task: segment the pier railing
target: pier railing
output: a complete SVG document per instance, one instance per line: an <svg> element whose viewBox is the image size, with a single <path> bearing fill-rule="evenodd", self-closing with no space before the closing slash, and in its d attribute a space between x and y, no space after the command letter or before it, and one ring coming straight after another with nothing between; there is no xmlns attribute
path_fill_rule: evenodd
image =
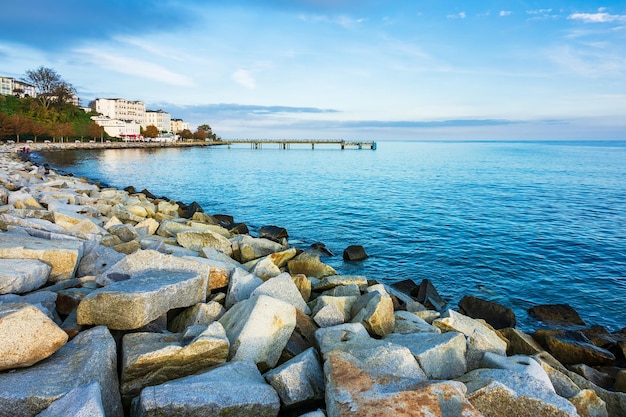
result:
<svg viewBox="0 0 626 417"><path fill-rule="evenodd" d="M280 149L289 149L291 145L310 145L312 150L317 145L338 145L342 150L347 148L366 149L376 150L376 141L370 141L349 140L337 139L232 139L222 141L222 144L226 145L230 148L231 145L240 144L248 144L253 149L262 149L263 145L276 145Z"/></svg>

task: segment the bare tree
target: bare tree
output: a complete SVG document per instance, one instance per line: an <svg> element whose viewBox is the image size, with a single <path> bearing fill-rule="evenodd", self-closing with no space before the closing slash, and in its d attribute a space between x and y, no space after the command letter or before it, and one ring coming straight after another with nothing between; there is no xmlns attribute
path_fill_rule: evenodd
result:
<svg viewBox="0 0 626 417"><path fill-rule="evenodd" d="M35 88L37 92L37 98L44 108L48 109L53 102L66 103L75 93L75 89L71 84L67 82L53 69L41 66L34 70L27 70L23 81L32 84Z"/></svg>

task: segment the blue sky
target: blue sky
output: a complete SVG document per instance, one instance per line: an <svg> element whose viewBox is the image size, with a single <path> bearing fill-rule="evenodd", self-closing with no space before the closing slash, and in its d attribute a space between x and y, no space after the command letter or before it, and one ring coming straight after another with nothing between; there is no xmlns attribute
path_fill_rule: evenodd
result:
<svg viewBox="0 0 626 417"><path fill-rule="evenodd" d="M626 3L622 1L470 1L276 0L265 1L135 0L4 0L0 28L0 74L18 78L41 65L53 68L76 87L84 104L97 97L117 97L144 101L150 109L163 109L195 126L208 123L224 138L465 139L626 139Z"/></svg>

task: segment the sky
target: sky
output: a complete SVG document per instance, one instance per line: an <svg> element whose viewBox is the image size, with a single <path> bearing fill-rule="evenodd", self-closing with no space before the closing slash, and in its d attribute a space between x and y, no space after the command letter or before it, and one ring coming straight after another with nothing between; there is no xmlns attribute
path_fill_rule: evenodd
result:
<svg viewBox="0 0 626 417"><path fill-rule="evenodd" d="M52 68L75 87L84 106L96 98L120 98L143 101L150 110L162 109L190 123L192 130L207 122L221 138L303 138L457 140L626 140L626 1L583 1L339 0L99 0L3 0L0 21L0 75L22 79L26 71L42 66Z"/></svg>

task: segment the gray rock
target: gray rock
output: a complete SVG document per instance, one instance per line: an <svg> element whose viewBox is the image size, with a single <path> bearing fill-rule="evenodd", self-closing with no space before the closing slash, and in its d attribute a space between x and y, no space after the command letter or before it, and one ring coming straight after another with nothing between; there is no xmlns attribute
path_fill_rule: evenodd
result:
<svg viewBox="0 0 626 417"><path fill-rule="evenodd" d="M257 287L251 294L251 298L257 295L265 295L287 302L306 314L310 314L311 310L304 300L301 294L289 273L283 273L275 277L269 279L265 282Z"/></svg>
<svg viewBox="0 0 626 417"><path fill-rule="evenodd" d="M356 276L334 275L330 276L325 276L317 283L313 287L313 291L324 291L332 289L338 286L355 285L358 287L366 288L368 284L366 276Z"/></svg>
<svg viewBox="0 0 626 417"><path fill-rule="evenodd" d="M206 303L199 303L184 310L174 318L168 326L168 330L175 333L180 333L185 331L189 326L207 326L221 317L226 311L224 307L220 303L213 301Z"/></svg>
<svg viewBox="0 0 626 417"><path fill-rule="evenodd" d="M10 372L0 373L0 417L20 417L33 416L45 409L56 400L76 387L98 381L102 390L102 401L107 417L123 417L117 374L117 358L115 342L109 331L101 326L83 332L67 343L48 359L28 368L23 368Z"/></svg>
<svg viewBox="0 0 626 417"><path fill-rule="evenodd" d="M264 281L252 274L240 268L236 268L231 276L228 287L225 303L226 309L239 302L248 299L254 290L265 282Z"/></svg>
<svg viewBox="0 0 626 417"><path fill-rule="evenodd" d="M247 235L238 235L230 239L233 249L233 258L242 263L245 263L274 253L283 251L285 247L279 243L263 238L257 238Z"/></svg>
<svg viewBox="0 0 626 417"><path fill-rule="evenodd" d="M257 417L276 417L280 409L280 400L275 390L267 384L252 361L238 361L229 363L208 372L183 378L160 385L145 388L134 405L134 417L145 417L158 415L179 416L210 416L248 417L253 415Z"/></svg>
<svg viewBox="0 0 626 417"><path fill-rule="evenodd" d="M120 276L126 276L126 278L142 273L147 270L160 270L192 272L201 275L207 282L207 295L212 287L211 280L213 269L212 265L199 262L186 258L182 258L171 255L165 254L152 250L140 250L127 256L104 272L98 279L99 285L107 285L116 282Z"/></svg>
<svg viewBox="0 0 626 417"><path fill-rule="evenodd" d="M354 284L349 284L347 285L340 285L330 289L324 291L319 295L324 296L340 297L344 296L361 297L361 291L358 285Z"/></svg>
<svg viewBox="0 0 626 417"><path fill-rule="evenodd" d="M0 294L18 293L18 294L32 291L42 286L47 282L51 269L49 265L41 261L34 259L0 259Z"/></svg>
<svg viewBox="0 0 626 417"><path fill-rule="evenodd" d="M406 311L394 311L395 323L393 333L404 334L421 332L436 333L441 333L440 329L428 323L414 313Z"/></svg>
<svg viewBox="0 0 626 417"><path fill-rule="evenodd" d="M21 259L38 259L51 266L49 280L54 282L63 280L73 278L83 253L83 243L79 241L65 240L48 240L5 233L0 233L0 258Z"/></svg>
<svg viewBox="0 0 626 417"><path fill-rule="evenodd" d="M276 368L269 371L264 375L266 380L277 392L283 404L288 407L295 406L299 404L314 400L320 400L324 398L324 376L319 356L314 348L310 348Z"/></svg>
<svg viewBox="0 0 626 417"><path fill-rule="evenodd" d="M129 279L117 282L92 292L80 302L77 311L77 322L82 325L101 324L115 330L130 330L142 327L166 313L171 309L190 306L206 300L206 279L197 273L160 270L148 270Z"/></svg>
<svg viewBox="0 0 626 417"><path fill-rule="evenodd" d="M516 324L516 317L512 309L491 301L471 296L464 296L459 303L459 306L464 314L472 318L483 319L495 329L510 328L515 328Z"/></svg>
<svg viewBox="0 0 626 417"><path fill-rule="evenodd" d="M41 230L54 233L65 233L65 229L61 226L57 225L51 221L45 219L33 218L23 218L15 216L8 214L0 214L0 222L5 224L9 226L17 226L30 229L34 229Z"/></svg>
<svg viewBox="0 0 626 417"><path fill-rule="evenodd" d="M125 255L116 251L97 242L86 242L84 253L80 261L76 272L76 276L81 277L91 275L99 275L104 273L114 265L125 257Z"/></svg>
<svg viewBox="0 0 626 417"><path fill-rule="evenodd" d="M370 334L376 337L383 337L389 334L393 331L395 324L395 320L393 302L390 296L386 293L382 294L377 291L374 291L361 295L352 306L351 311L351 322L361 322Z"/></svg>
<svg viewBox="0 0 626 417"><path fill-rule="evenodd" d="M585 323L574 309L567 304L553 304L549 305L544 305L534 306L528 309L528 313L530 316L542 321L550 323L570 324L579 325L585 325Z"/></svg>
<svg viewBox="0 0 626 417"><path fill-rule="evenodd" d="M263 370L274 367L280 358L281 353L295 328L296 322L296 309L292 305L280 300L264 295L260 295L240 302L231 307L218 321L224 326L230 343L230 352L229 359L234 361L243 360L252 360Z"/></svg>
<svg viewBox="0 0 626 417"><path fill-rule="evenodd" d="M105 417L106 415L101 396L101 389L98 382L92 382L73 389L55 401L47 408L35 417Z"/></svg>
<svg viewBox="0 0 626 417"><path fill-rule="evenodd" d="M464 374L467 366L465 357L466 349L466 339L462 334L455 332L442 333L444 334L432 333L391 334L385 337L384 340L399 345L407 347L415 357L429 379L451 379L456 378Z"/></svg>
<svg viewBox="0 0 626 417"><path fill-rule="evenodd" d="M524 373L529 375L538 380L542 381L546 386L554 391L554 388L550 379L546 372L536 360L529 356L522 355L518 355L507 357L489 352L486 352L482 360L480 366L483 368L504 369L519 373Z"/></svg>
<svg viewBox="0 0 626 417"><path fill-rule="evenodd" d="M185 248L197 251L201 251L205 247L213 248L221 251L230 256L232 253L231 242L225 237L213 231L201 231L203 232L193 231L185 231L176 234L176 239L179 245Z"/></svg>
<svg viewBox="0 0 626 417"><path fill-rule="evenodd" d="M476 417L480 415L465 398L465 388L463 384L453 381L429 383L420 378L414 378L409 375L393 372L391 366L384 366L386 360L391 359L385 356L367 363L345 351L332 350L328 355L324 365L326 380L326 399L327 413L329 417L348 416L360 416L369 417L389 415L390 411L396 416L404 417L420 415L449 417L462 415L468 417Z"/></svg>
<svg viewBox="0 0 626 417"><path fill-rule="evenodd" d="M336 303L328 303L318 309L312 317L315 323L320 327L329 327L338 325L342 324L346 322L346 312L342 309L340 309Z"/></svg>
<svg viewBox="0 0 626 417"><path fill-rule="evenodd" d="M48 291L46 286L46 290L43 289L22 295L11 294L7 294L0 296L0 305L3 303L25 303L33 305L57 324L61 323L60 317L57 313L56 308L57 293L52 291Z"/></svg>
<svg viewBox="0 0 626 417"><path fill-rule="evenodd" d="M318 254L307 252L303 252L288 262L288 267L289 271L292 275L299 274L305 274L303 275L319 278L323 278L329 276L337 275L337 272L330 266L320 261L320 258Z"/></svg>
<svg viewBox="0 0 626 417"><path fill-rule="evenodd" d="M157 385L169 381L205 371L225 362L229 351L229 343L223 328L217 321L206 327L202 326L190 327L186 333L167 334L149 333L145 332L126 334L123 339L121 390L123 399L128 402L140 393L143 387Z"/></svg>
<svg viewBox="0 0 626 417"><path fill-rule="evenodd" d="M121 224L119 225L115 225L109 228L109 232L113 235L118 237L123 242L130 242L140 236L135 229L131 224Z"/></svg>
<svg viewBox="0 0 626 417"><path fill-rule="evenodd" d="M474 407L486 416L501 416L509 414L511 410L515 410L515 415L524 417L549 416L578 417L578 413L572 403L556 394L551 384L547 385L544 381L534 378L530 374L501 369L476 369L457 379L467 386L467 397Z"/></svg>
<svg viewBox="0 0 626 417"><path fill-rule="evenodd" d="M0 308L0 371L16 368L28 367L50 356L66 343L68 336L64 331L38 309L34 306L29 304L11 304L1 303Z"/></svg>

